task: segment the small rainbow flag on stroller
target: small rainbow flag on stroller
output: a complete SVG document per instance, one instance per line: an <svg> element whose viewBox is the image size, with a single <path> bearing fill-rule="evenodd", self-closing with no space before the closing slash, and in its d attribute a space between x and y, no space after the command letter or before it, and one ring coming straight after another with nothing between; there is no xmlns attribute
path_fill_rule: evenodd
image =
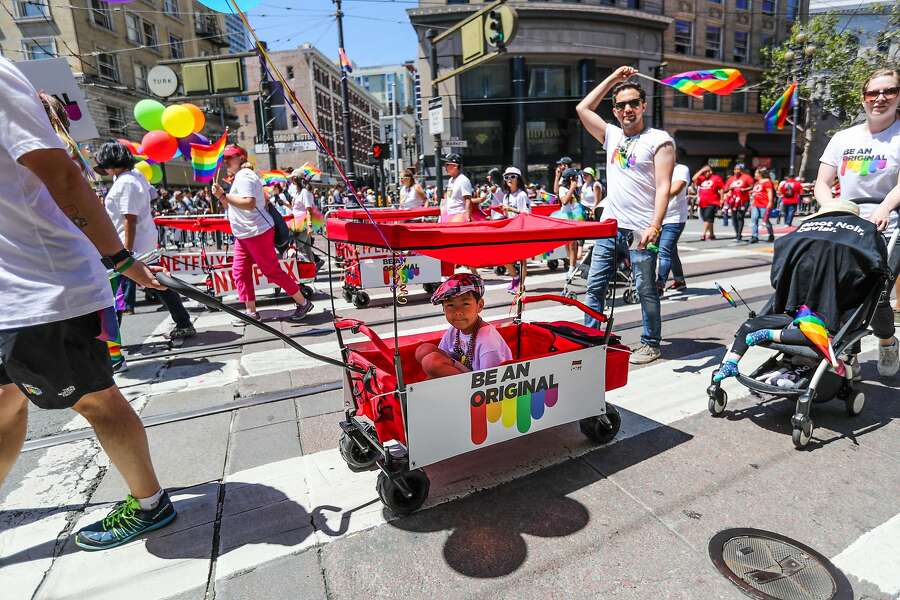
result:
<svg viewBox="0 0 900 600"><path fill-rule="evenodd" d="M541 201L549 203L553 203L558 200L557 196L549 193L543 190L539 191Z"/></svg>
<svg viewBox="0 0 900 600"><path fill-rule="evenodd" d="M270 186L276 183L279 183L283 185L287 185L288 176L284 171L278 170L270 170L261 172L261 177L264 186Z"/></svg>
<svg viewBox="0 0 900 600"><path fill-rule="evenodd" d="M786 122L789 111L793 109L797 102L797 96L796 91L797 85L794 81L766 113L764 118L766 131L772 131L776 128L782 130Z"/></svg>
<svg viewBox="0 0 900 600"><path fill-rule="evenodd" d="M200 183L209 183L213 181L216 172L222 160L227 140L227 132L222 135L220 139L214 143L208 145L196 144L190 144L191 152L191 158L194 180Z"/></svg>
<svg viewBox="0 0 900 600"><path fill-rule="evenodd" d="M733 307L737 308L737 303L734 299L732 295L719 284L716 282L715 284L718 290L721 294L724 299Z"/></svg>
<svg viewBox="0 0 900 600"><path fill-rule="evenodd" d="M710 92L720 95L728 95L746 83L745 79L739 69L728 68L713 69L692 71L680 73L663 79L662 83L688 95L702 98L703 92Z"/></svg>
<svg viewBox="0 0 900 600"><path fill-rule="evenodd" d="M831 337L824 322L818 314L814 312L808 307L804 305L799 308L792 323L797 326L810 343L815 350L836 369L840 368L841 364L836 357L832 346Z"/></svg>

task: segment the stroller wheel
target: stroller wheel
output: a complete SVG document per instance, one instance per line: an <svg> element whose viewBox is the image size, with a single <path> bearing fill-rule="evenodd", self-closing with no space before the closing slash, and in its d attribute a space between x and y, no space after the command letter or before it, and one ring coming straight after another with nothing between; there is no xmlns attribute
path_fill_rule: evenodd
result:
<svg viewBox="0 0 900 600"><path fill-rule="evenodd" d="M347 288L344 288L343 291L342 295L345 301L348 302L352 302L353 298L353 291Z"/></svg>
<svg viewBox="0 0 900 600"><path fill-rule="evenodd" d="M579 421L579 427L583 434L593 441L599 444L606 444L612 441L618 433L621 423L621 416L613 405L606 403L607 412L603 415L583 419Z"/></svg>
<svg viewBox="0 0 900 600"><path fill-rule="evenodd" d="M424 291L429 294L432 294L439 288L440 284L438 283L424 283L423 286Z"/></svg>
<svg viewBox="0 0 900 600"><path fill-rule="evenodd" d="M559 261L556 259L551 259L547 261L547 268L551 271L556 271L559 267Z"/></svg>
<svg viewBox="0 0 900 600"><path fill-rule="evenodd" d="M811 439L814 426L813 420L807 417L802 423L801 427L794 427L792 434L792 440L795 448L802 449L806 447Z"/></svg>
<svg viewBox="0 0 900 600"><path fill-rule="evenodd" d="M410 514L420 508L428 496L430 485L429 479L421 468L396 476L408 489L409 494L383 472L379 473L377 481L377 491L382 502L398 516L404 516Z"/></svg>
<svg viewBox="0 0 900 600"><path fill-rule="evenodd" d="M339 449L341 456L351 470L365 470L372 466L380 454L377 450L364 443L365 449L360 446L348 433L343 432L339 442ZM367 423L363 426L372 437L377 437L373 426Z"/></svg>
<svg viewBox="0 0 900 600"><path fill-rule="evenodd" d="M852 417L858 416L863 410L865 402L865 393L861 392L851 392L849 396L845 401L848 415Z"/></svg>
<svg viewBox="0 0 900 600"><path fill-rule="evenodd" d="M624 292L623 297L624 301L629 304L635 304L639 302L639 297L636 290L632 289L629 289Z"/></svg>
<svg viewBox="0 0 900 600"><path fill-rule="evenodd" d="M506 267L502 265L494 267L494 273L499 276L506 274Z"/></svg>
<svg viewBox="0 0 900 600"><path fill-rule="evenodd" d="M708 409L711 415L715 417L722 416L728 401L727 393L723 389L719 388L709 394Z"/></svg>
<svg viewBox="0 0 900 600"><path fill-rule="evenodd" d="M367 306L370 301L370 297L366 292L362 291L357 291L353 296L352 302L356 308L363 308Z"/></svg>
<svg viewBox="0 0 900 600"><path fill-rule="evenodd" d="M578 294L576 292L568 291L563 293L563 296L567 298L573 299L577 299Z"/></svg>

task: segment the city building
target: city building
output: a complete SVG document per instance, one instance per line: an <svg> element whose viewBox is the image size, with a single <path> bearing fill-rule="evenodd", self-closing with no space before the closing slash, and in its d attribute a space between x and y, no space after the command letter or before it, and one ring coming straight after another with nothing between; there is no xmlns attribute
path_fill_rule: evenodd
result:
<svg viewBox="0 0 900 600"><path fill-rule="evenodd" d="M101 137L85 142L89 149L96 149L101 142L113 138L126 138L138 142L146 132L134 121L133 107L139 100L150 97L147 81L148 71L161 60L220 54L229 44L223 33L221 18L195 0L145 0L139 7L132 4L109 4L101 0L87 0L87 8L44 0L14 0L10 9L0 12L0 53L14 62L59 57L65 58L85 93L91 114ZM220 100L194 102L208 113L206 135L219 135L231 118L227 104ZM166 164L167 183L190 184L190 166L177 159Z"/></svg>
<svg viewBox="0 0 900 600"><path fill-rule="evenodd" d="M670 88L663 89L664 127L675 138L679 160L695 170L707 162L719 171L730 171L735 161L742 160L750 167L770 167L778 177L787 174L791 149L789 128L782 132L766 133L763 116L769 107L762 104L756 87L764 70L759 56L761 48L779 44L787 38L795 21L807 13L809 0L665 0L665 13L674 21L665 33L665 75L720 66L740 69L747 81L746 91L722 97L707 93L701 98L693 98Z"/></svg>
<svg viewBox="0 0 900 600"><path fill-rule="evenodd" d="M270 52L271 58L311 117L328 145L344 167L345 154L340 80L342 73L337 64L307 42L296 49ZM323 172L318 181L325 183L338 183L339 175L328 155L317 148L311 134L293 111L275 97L275 139L278 146L276 161L278 168L296 168L307 162ZM350 80L351 129L355 176L366 185L372 185L374 167L368 164L368 156L372 143L379 141L381 133L379 120L385 109L378 99ZM236 134L238 143L254 153L257 166L264 169L271 168L264 139L257 136L257 121L254 101L235 102L239 123ZM246 65L249 90L258 90L260 86L260 67L258 61L248 61Z"/></svg>
<svg viewBox="0 0 900 600"><path fill-rule="evenodd" d="M583 129L574 110L577 102L592 88L621 64L632 64L651 77L663 59L663 38L672 21L658 0L602 0L534 2L512 0L508 3L518 12L518 29L505 54L438 85L443 102L445 140L462 154L466 172L477 181L492 167L518 166L532 182L551 183L556 161L562 156L571 156L577 164L597 167L605 180L605 155L602 148ZM482 6L456 0L421 0L418 6L407 11L419 41L416 66L421 76L425 153L433 155L433 143L427 123L432 78L426 34L429 27L440 29L454 25ZM458 34L438 45L439 72L444 73L461 65L461 46ZM600 115L612 120L611 103L607 98L599 107Z"/></svg>
<svg viewBox="0 0 900 600"><path fill-rule="evenodd" d="M224 17L224 30L229 44L228 49L228 53L240 53L249 51L253 46L243 23L238 15L232 14L226 14Z"/></svg>

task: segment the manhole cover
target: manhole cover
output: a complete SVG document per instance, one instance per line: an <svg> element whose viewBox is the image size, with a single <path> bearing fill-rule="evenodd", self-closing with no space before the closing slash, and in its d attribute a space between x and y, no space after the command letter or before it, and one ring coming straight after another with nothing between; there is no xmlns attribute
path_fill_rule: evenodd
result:
<svg viewBox="0 0 900 600"><path fill-rule="evenodd" d="M846 578L829 560L808 546L779 534L766 531L746 528L725 530L715 535L709 542L709 555L717 569L748 596L762 600L852 600L852 590Z"/></svg>

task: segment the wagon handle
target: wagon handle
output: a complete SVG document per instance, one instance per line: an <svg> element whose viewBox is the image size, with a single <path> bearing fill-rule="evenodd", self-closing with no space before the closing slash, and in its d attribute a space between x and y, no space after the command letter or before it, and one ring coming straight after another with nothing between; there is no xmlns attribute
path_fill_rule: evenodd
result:
<svg viewBox="0 0 900 600"><path fill-rule="evenodd" d="M597 312L576 299L553 294L543 294L539 295L522 297L521 302L525 304L544 301L551 301L575 307L600 322L606 322L607 318L604 314Z"/></svg>
<svg viewBox="0 0 900 600"><path fill-rule="evenodd" d="M341 330L348 329L355 333L361 333L367 337L376 347L380 351L387 356L391 356L392 352L381 338L370 328L361 321L354 319L342 319L334 322L335 328Z"/></svg>

